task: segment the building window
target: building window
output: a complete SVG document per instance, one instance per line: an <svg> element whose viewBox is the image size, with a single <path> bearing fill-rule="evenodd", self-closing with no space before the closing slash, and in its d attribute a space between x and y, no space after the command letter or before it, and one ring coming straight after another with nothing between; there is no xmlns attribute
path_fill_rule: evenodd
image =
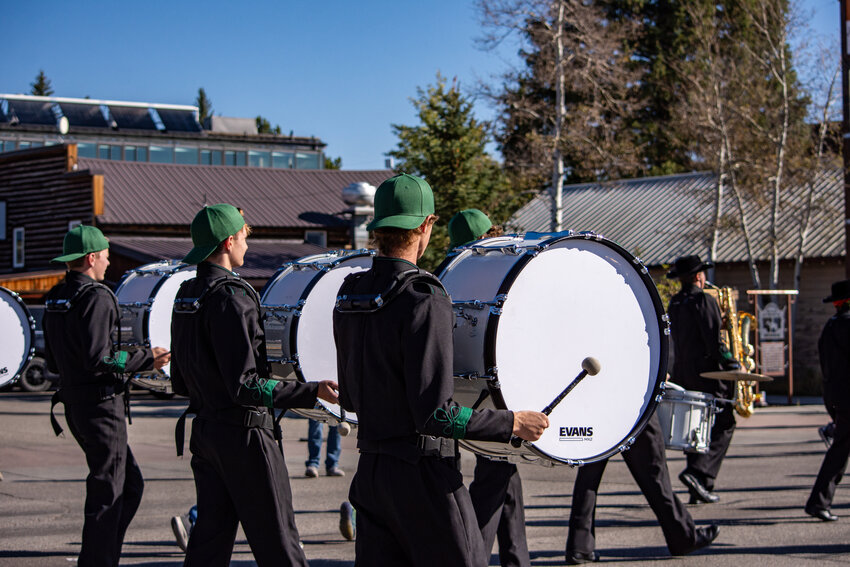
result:
<svg viewBox="0 0 850 567"><path fill-rule="evenodd" d="M101 159L108 160L109 158L109 146L107 145L99 145L98 148L98 158Z"/></svg>
<svg viewBox="0 0 850 567"><path fill-rule="evenodd" d="M21 141L18 146L18 149L22 150L25 149L29 149L31 145L31 142L25 141Z"/></svg>
<svg viewBox="0 0 850 567"><path fill-rule="evenodd" d="M213 150L212 153L211 165L222 165L223 161L222 156L223 152L220 150Z"/></svg>
<svg viewBox="0 0 850 567"><path fill-rule="evenodd" d="M22 268L25 264L25 231L23 227L13 229L13 268Z"/></svg>
<svg viewBox="0 0 850 567"><path fill-rule="evenodd" d="M93 158L97 157L97 149L95 144L85 143L77 143L78 157L89 158Z"/></svg>
<svg viewBox="0 0 850 567"><path fill-rule="evenodd" d="M175 147L175 163L190 165L196 165L199 163L198 148Z"/></svg>
<svg viewBox="0 0 850 567"><path fill-rule="evenodd" d="M319 169L319 153L296 153L296 169Z"/></svg>
<svg viewBox="0 0 850 567"><path fill-rule="evenodd" d="M305 231L304 242L327 248L327 231L311 230Z"/></svg>
<svg viewBox="0 0 850 567"><path fill-rule="evenodd" d="M248 151L248 161L250 166L255 167L270 167L270 152L252 151Z"/></svg>
<svg viewBox="0 0 850 567"><path fill-rule="evenodd" d="M245 166L247 161L247 153L243 151L225 151L225 165L232 166Z"/></svg>
<svg viewBox="0 0 850 567"><path fill-rule="evenodd" d="M284 168L289 169L293 168L294 164L294 154L290 152L272 152L272 168Z"/></svg>
<svg viewBox="0 0 850 567"><path fill-rule="evenodd" d="M169 147L155 146L150 146L149 150L150 154L150 161L154 163L174 163L174 155L173 148Z"/></svg>

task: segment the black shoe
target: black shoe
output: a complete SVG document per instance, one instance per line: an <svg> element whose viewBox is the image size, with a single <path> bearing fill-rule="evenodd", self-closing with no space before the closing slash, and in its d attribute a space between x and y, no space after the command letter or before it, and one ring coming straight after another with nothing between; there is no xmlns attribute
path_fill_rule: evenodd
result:
<svg viewBox="0 0 850 567"><path fill-rule="evenodd" d="M566 553L566 565L577 565L592 562L599 562L599 555L595 552L588 552L568 551Z"/></svg>
<svg viewBox="0 0 850 567"><path fill-rule="evenodd" d="M683 472L677 477L688 489L691 496L691 499L689 503L696 503L700 502L709 503L715 503L721 500L719 496L709 491L696 477L689 473Z"/></svg>
<svg viewBox="0 0 850 567"><path fill-rule="evenodd" d="M676 552L671 551L671 555L678 556L686 555L709 545L717 538L719 531L719 525L710 525L710 526L698 528L696 529L695 540L691 546Z"/></svg>
<svg viewBox="0 0 850 567"><path fill-rule="evenodd" d="M840 518L833 514L827 509L817 509L811 508L807 506L804 511L809 515L820 520L830 522L836 521Z"/></svg>

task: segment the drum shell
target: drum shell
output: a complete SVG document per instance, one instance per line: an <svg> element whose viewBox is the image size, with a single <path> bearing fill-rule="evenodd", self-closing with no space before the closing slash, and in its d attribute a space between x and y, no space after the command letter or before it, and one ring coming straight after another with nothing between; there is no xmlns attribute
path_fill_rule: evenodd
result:
<svg viewBox="0 0 850 567"><path fill-rule="evenodd" d="M21 373L35 354L34 348L35 342L35 321L23 301L18 294L0 286L0 341L2 348L0 362L0 386L12 384L20 378Z"/></svg>
<svg viewBox="0 0 850 567"><path fill-rule="evenodd" d="M137 349L157 346L170 349L170 332L173 303L180 285L185 281L194 277L197 267L174 260L151 263L125 273L116 291L121 315L119 336L114 338L120 342L120 348L130 351ZM130 378L134 384L142 388L168 394L172 392L169 373L170 364L159 370L139 371Z"/></svg>
<svg viewBox="0 0 850 567"><path fill-rule="evenodd" d="M469 407L489 393L479 407L518 410L542 410L578 373L584 356L599 356L603 367L599 377L587 377L553 412L550 428L541 441L516 448L506 444L465 440L461 444L479 454L512 460L543 459L555 464L578 464L600 460L627 448L646 424L659 399L666 370L668 326L661 302L646 269L631 254L604 238L591 234L512 236L483 240L462 248L449 257L437 271L453 300L456 317L455 348L456 401ZM621 433L602 448L593 449L593 428L582 428L583 422L571 423L564 411L589 391L605 391L605 372L617 371L618 384L611 389L616 396L620 388L634 399L628 413L634 415L634 424L618 424ZM633 370L617 359L620 353L610 344L624 335L638 363ZM524 371L512 350L517 350L533 364L540 348L553 350L534 370ZM535 381L548 373L546 394L517 397L517 391L536 391ZM634 312L626 317L610 311L605 293L620 294L609 302ZM554 431L560 441L575 441L569 436L589 434L580 444L543 442ZM628 328L629 335L616 328L608 334L598 321L607 319ZM548 321L573 312L580 314L587 320ZM602 269L600 275L571 271L576 260L582 269ZM547 283L546 270L554 264L559 274ZM545 332L521 325L540 320ZM517 312L530 307L533 317L517 317ZM603 276L598 289L603 298L596 297L595 279ZM561 286L569 290L566 297L556 297ZM468 262L482 266L462 269ZM589 296L569 296L576 290ZM606 411L605 404L599 402L599 413ZM518 406L517 399L531 398ZM538 283L542 283L540 296L536 292ZM504 336L518 341L516 347ZM573 362L561 363L570 356ZM575 450L585 444L589 449Z"/></svg>
<svg viewBox="0 0 850 567"><path fill-rule="evenodd" d="M281 268L265 287L261 298L266 351L270 375L275 379L305 382L324 380L337 380L335 345L332 332L332 314L339 288L347 274L369 269L374 252L368 251L333 251L327 253L304 257ZM291 408L294 413L313 419L336 424L342 419L341 407L318 399L315 409ZM353 425L357 423L356 413L346 412L345 420Z"/></svg>
<svg viewBox="0 0 850 567"><path fill-rule="evenodd" d="M707 453L710 447L710 435L716 410L714 396L702 392L685 390L671 382L665 390L661 401L656 411L662 427L666 447L693 453Z"/></svg>

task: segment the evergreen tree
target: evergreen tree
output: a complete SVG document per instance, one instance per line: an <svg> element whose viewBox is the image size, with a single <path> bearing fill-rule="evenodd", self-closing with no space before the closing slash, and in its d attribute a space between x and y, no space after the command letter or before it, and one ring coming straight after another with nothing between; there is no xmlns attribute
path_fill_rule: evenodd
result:
<svg viewBox="0 0 850 567"><path fill-rule="evenodd" d="M31 85L31 94L37 96L50 96L54 94L51 84L51 82L46 76L43 70L40 70L35 80Z"/></svg>
<svg viewBox="0 0 850 567"><path fill-rule="evenodd" d="M195 103L199 110L199 122L203 125L206 119L210 118L213 114L212 102L208 97L203 87L199 88Z"/></svg>
<svg viewBox="0 0 850 567"><path fill-rule="evenodd" d="M324 159L324 169L333 170L340 170L342 167L342 157L331 158L325 154Z"/></svg>
<svg viewBox="0 0 850 567"><path fill-rule="evenodd" d="M273 128L269 121L265 118L260 115L259 114L256 118L257 129L259 134L271 134L280 135L282 131L280 126L276 124Z"/></svg>
<svg viewBox="0 0 850 567"><path fill-rule="evenodd" d="M494 224L503 223L520 204L518 196L512 189L500 167L484 150L488 140L486 124L476 120L473 114L473 103L462 94L456 80L449 86L438 72L435 85L417 89L417 97L411 101L416 109L420 124L415 126L391 125L399 139L398 147L389 153L397 162L396 170L424 177L431 186L435 194L436 214L440 217L432 232L431 244L420 264L427 269L434 269L445 255L448 245L447 223L454 214L466 208L477 208L489 215Z"/></svg>

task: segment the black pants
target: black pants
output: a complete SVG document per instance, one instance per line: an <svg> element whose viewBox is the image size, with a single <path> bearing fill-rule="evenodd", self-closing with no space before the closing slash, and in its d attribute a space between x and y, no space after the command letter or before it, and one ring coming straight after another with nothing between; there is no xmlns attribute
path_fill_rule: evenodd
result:
<svg viewBox="0 0 850 567"><path fill-rule="evenodd" d="M477 454L473 481L468 488L482 536L486 553L491 553L494 542L498 536L500 563L502 567L530 567L530 559L526 538L524 509L521 480L516 465L505 461L491 460Z"/></svg>
<svg viewBox="0 0 850 567"><path fill-rule="evenodd" d="M839 409L832 405L827 405L827 409L835 424L833 443L827 451L824 458L807 504L807 508L818 510L828 510L831 506L837 484L840 483L847 466L850 455L850 409Z"/></svg>
<svg viewBox="0 0 850 567"><path fill-rule="evenodd" d="M89 472L86 481L86 495L81 549L78 561L79 566L113 566L118 565L125 533L140 504L144 485L141 472L127 443L127 428L123 394L95 403L65 404L65 414L69 429L85 454Z"/></svg>
<svg viewBox="0 0 850 567"><path fill-rule="evenodd" d="M453 458L424 457L413 463L391 455L370 453L361 453L357 471L352 481L349 498L357 512L356 567L481 567L487 565L488 561L470 498Z"/></svg>
<svg viewBox="0 0 850 567"><path fill-rule="evenodd" d="M196 483L198 518L191 533L184 566L229 566L239 522L241 523L258 566L307 566L305 555L299 545L299 537L295 523L288 472L279 448L270 430L231 425L202 418L194 418L190 446L193 455L191 463Z"/></svg>
<svg viewBox="0 0 850 567"><path fill-rule="evenodd" d="M661 426L657 416L653 415L644 430L636 439L631 449L622 454L629 470L656 516L662 529L668 548L674 555L692 547L696 537L694 521L682 503L673 492L670 481ZM567 554L574 552L592 553L595 549L595 513L597 492L608 460L604 460L582 466L579 470L574 487L566 548Z"/></svg>
<svg viewBox="0 0 850 567"><path fill-rule="evenodd" d="M707 453L686 453L687 466L684 472L694 475L709 491L714 490L715 481L718 475L724 458L731 442L736 425L734 410L730 405L725 405L722 412L715 415L715 421L710 433L710 445Z"/></svg>

